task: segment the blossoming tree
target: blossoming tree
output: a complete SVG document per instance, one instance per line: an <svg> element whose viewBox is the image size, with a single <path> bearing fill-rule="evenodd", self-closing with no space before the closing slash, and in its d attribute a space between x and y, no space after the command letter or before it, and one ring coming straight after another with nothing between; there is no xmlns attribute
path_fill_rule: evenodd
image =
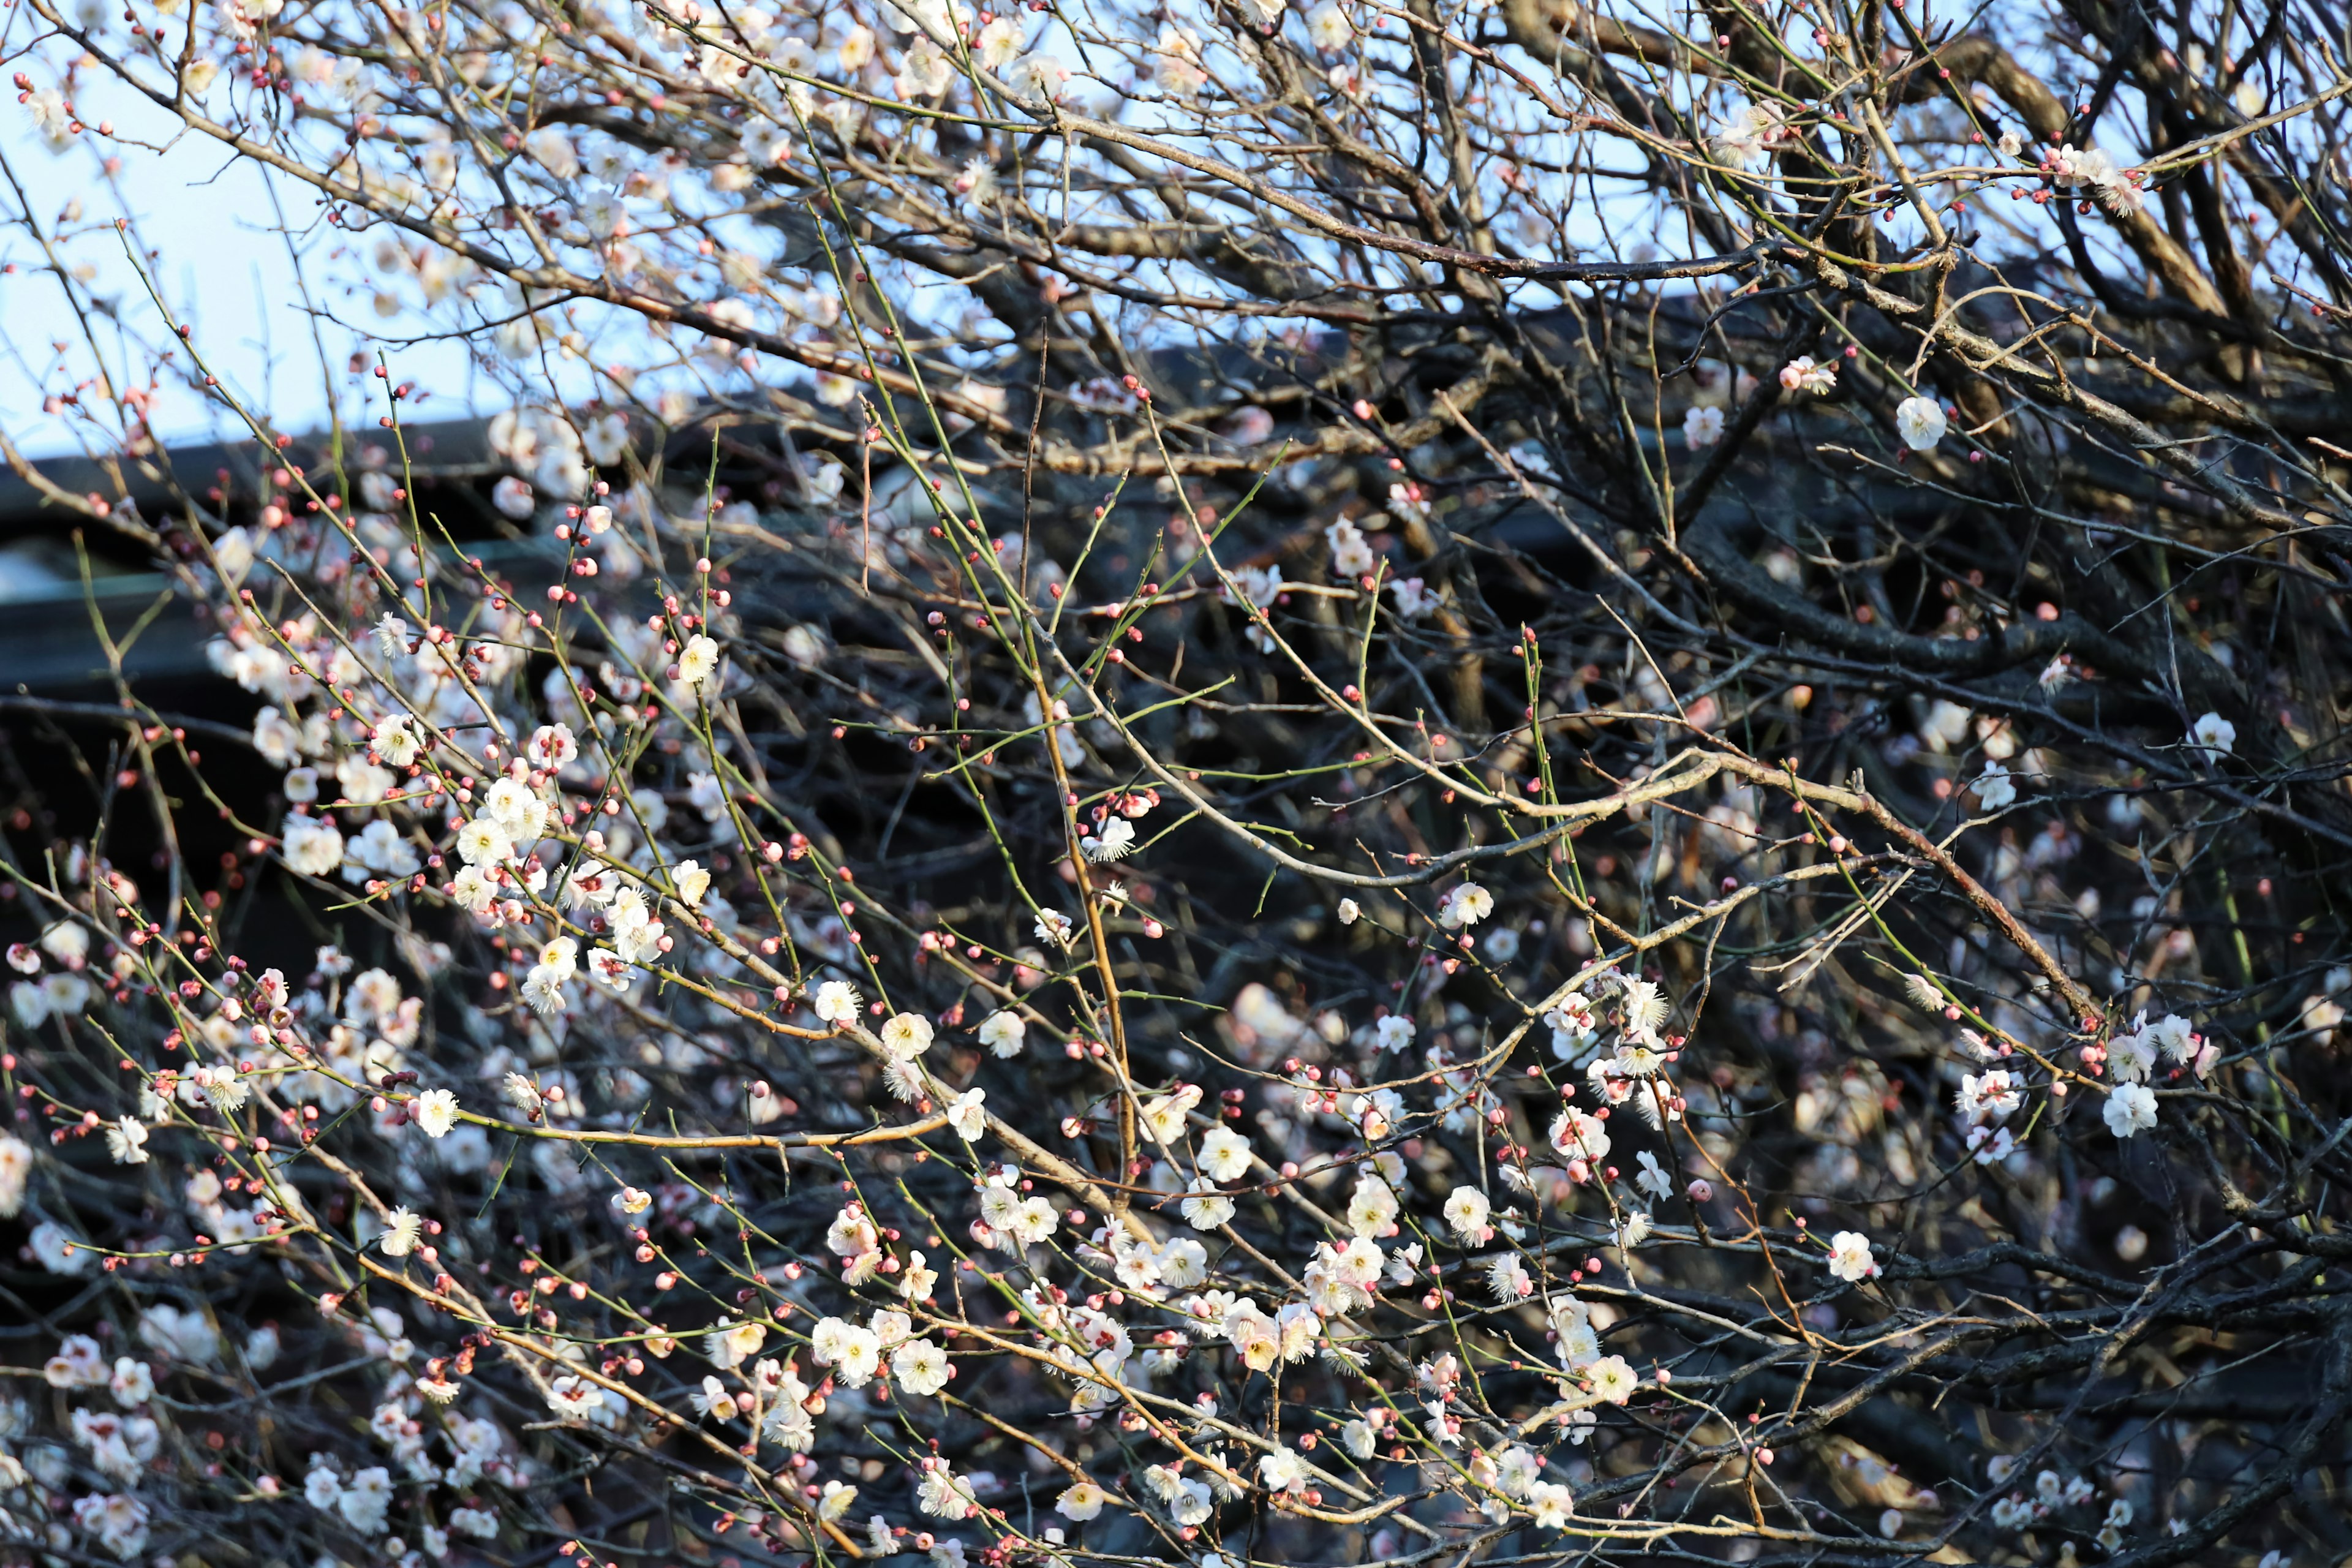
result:
<svg viewBox="0 0 2352 1568"><path fill-rule="evenodd" d="M54 508L152 556L203 624L235 724L163 710L115 658L106 701L24 692L8 708L9 1131L0 1141L16 1389L0 1410L0 1553L68 1561L1177 1563L2277 1562L2346 1551L2343 1022L2345 310L2341 41L2308 6L1567 5L780 3L22 4L5 23L29 123L65 156L142 157L145 131L78 108L101 90L310 195L357 269L319 280L474 345L503 394L484 474L436 474L392 327L361 354L332 434L300 436L224 385L169 291L100 313L40 215L20 210L99 371L56 396L116 478L84 494L5 448ZM177 471L144 425L159 397L213 398L266 456L245 482Z"/></svg>

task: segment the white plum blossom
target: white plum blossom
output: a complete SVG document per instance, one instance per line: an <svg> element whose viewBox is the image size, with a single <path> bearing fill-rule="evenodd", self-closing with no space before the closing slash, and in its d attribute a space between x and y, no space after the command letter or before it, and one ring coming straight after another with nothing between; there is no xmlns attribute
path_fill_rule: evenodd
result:
<svg viewBox="0 0 2352 1568"><path fill-rule="evenodd" d="M934 1027L929 1019L913 1013L901 1012L895 1015L885 1022L878 1033L883 1047L892 1057L904 1060L910 1060L929 1051L934 1038Z"/></svg>
<svg viewBox="0 0 2352 1568"><path fill-rule="evenodd" d="M1788 135L1783 112L1778 104L1767 101L1748 103L1718 123L1709 140L1720 156L1735 163L1745 165L1752 163Z"/></svg>
<svg viewBox="0 0 2352 1568"><path fill-rule="evenodd" d="M144 1163L148 1158L145 1146L148 1141L148 1129L135 1118L125 1116L105 1124L105 1137L111 1156L117 1163L129 1164Z"/></svg>
<svg viewBox="0 0 2352 1568"><path fill-rule="evenodd" d="M413 1109L413 1115L419 1128L430 1137L437 1140L446 1137L456 1124L459 1103L455 1094L446 1089L434 1089L424 1091L417 1097Z"/></svg>
<svg viewBox="0 0 2352 1568"><path fill-rule="evenodd" d="M1989 813L2004 810L2016 802L2018 792L2011 772L1998 761L1987 761L1979 775L1969 784L1969 790L1977 795L1980 807Z"/></svg>
<svg viewBox="0 0 2352 1568"><path fill-rule="evenodd" d="M1026 1022L1017 1014L1009 1010L1000 1010L990 1015L982 1023L978 1032L979 1041L999 1058L1011 1058L1020 1055L1024 1047L1026 1031Z"/></svg>
<svg viewBox="0 0 2352 1568"><path fill-rule="evenodd" d="M977 1142L986 1128L987 1115L982 1104L986 1091L977 1086L958 1095L947 1110L950 1124L959 1136L967 1142Z"/></svg>
<svg viewBox="0 0 2352 1568"><path fill-rule="evenodd" d="M2145 1084L2126 1082L2116 1084L2106 1097L2102 1117L2109 1130L2118 1140L2127 1139L2158 1125L2158 1103L2154 1091Z"/></svg>
<svg viewBox="0 0 2352 1568"><path fill-rule="evenodd" d="M1855 1231L1840 1231L1832 1239L1828 1265L1833 1277L1849 1283L1855 1283L1876 1275L1879 1269L1867 1237Z"/></svg>
<svg viewBox="0 0 2352 1568"><path fill-rule="evenodd" d="M1450 929L1459 929L1474 925L1493 912L1494 905L1493 894L1478 884L1465 881L1450 889L1442 901L1438 913L1439 924Z"/></svg>
<svg viewBox="0 0 2352 1568"><path fill-rule="evenodd" d="M1082 842L1087 858L1098 864L1123 858L1134 847L1136 834L1133 825L1124 817L1113 816L1104 824L1097 835Z"/></svg>
<svg viewBox="0 0 2352 1568"><path fill-rule="evenodd" d="M1478 1245L1489 1238L1492 1231L1487 1222L1491 1205L1486 1194L1475 1187L1457 1186L1446 1201L1443 1212L1446 1222L1465 1245Z"/></svg>
<svg viewBox="0 0 2352 1568"><path fill-rule="evenodd" d="M1603 1402L1615 1405L1624 1405L1639 1386L1639 1380L1627 1361L1620 1354L1602 1355L1581 1369L1595 1397Z"/></svg>
<svg viewBox="0 0 2352 1568"><path fill-rule="evenodd" d="M818 985L812 999L812 1009L820 1020L837 1026L853 1023L857 1019L860 1005L856 990L845 981L831 980Z"/></svg>
<svg viewBox="0 0 2352 1568"><path fill-rule="evenodd" d="M1801 355L1789 362L1779 373L1779 381L1784 390L1793 393L1809 393L1823 396L1836 389L1837 373L1834 365L1817 363L1811 355Z"/></svg>
<svg viewBox="0 0 2352 1568"><path fill-rule="evenodd" d="M1896 427L1901 439L1911 449L1922 452L1932 450L1946 433L1948 423L1943 408L1932 398L1914 395L1899 403L1895 412Z"/></svg>
<svg viewBox="0 0 2352 1568"><path fill-rule="evenodd" d="M1075 1522L1086 1522L1097 1517L1110 1500L1108 1493L1093 1482L1081 1480L1063 1491L1055 1500L1055 1511Z"/></svg>

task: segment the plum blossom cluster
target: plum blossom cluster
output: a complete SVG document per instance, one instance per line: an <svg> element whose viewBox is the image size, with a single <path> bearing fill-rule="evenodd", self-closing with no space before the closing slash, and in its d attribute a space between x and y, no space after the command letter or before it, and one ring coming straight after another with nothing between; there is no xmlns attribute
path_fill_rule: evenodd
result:
<svg viewBox="0 0 2352 1568"><path fill-rule="evenodd" d="M21 691L0 712L1 1231L24 1330L0 1423L0 1557L366 1564L906 1560L931 1568L1204 1568L1667 1556L1717 1562L2252 1560L2336 1531L2345 1239L2342 672L2343 180L2310 18L2267 3L2122 18L2094 8L1591 7L902 0L67 6L29 0L7 20L23 123L99 192L162 144L222 147L285 180L337 419L315 440L279 428L130 228L21 216L65 344L24 374L105 476L9 465L159 605L128 634L94 606L104 700ZM486 420L438 422L405 362L457 344ZM251 437L197 464L154 436L184 401ZM196 697L142 673L163 626L197 654Z"/></svg>

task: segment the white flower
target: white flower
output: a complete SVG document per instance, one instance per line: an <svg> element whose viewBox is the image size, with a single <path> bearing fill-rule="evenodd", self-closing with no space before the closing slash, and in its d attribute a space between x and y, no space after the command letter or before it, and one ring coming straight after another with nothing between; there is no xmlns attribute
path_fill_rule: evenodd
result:
<svg viewBox="0 0 2352 1568"><path fill-rule="evenodd" d="M1191 98L1209 79L1201 63L1201 42L1191 29L1163 26L1157 43L1154 64L1155 78L1164 90L1179 98Z"/></svg>
<svg viewBox="0 0 2352 1568"><path fill-rule="evenodd" d="M984 1020L978 1030L979 1041L1000 1058L1008 1058L1020 1055L1024 1047L1026 1026L1020 1015L1008 1010L999 1010Z"/></svg>
<svg viewBox="0 0 2352 1568"><path fill-rule="evenodd" d="M1659 1026L1665 1022L1665 991L1654 980L1629 980L1625 984L1625 1032L1638 1039L1656 1039Z"/></svg>
<svg viewBox="0 0 2352 1568"><path fill-rule="evenodd" d="M1837 383L1836 371L1833 365L1818 363L1811 355L1798 357L1783 366L1778 375L1784 391L1809 392L1818 395L1825 395L1835 389Z"/></svg>
<svg viewBox="0 0 2352 1568"><path fill-rule="evenodd" d="M2019 1081L2008 1071L1989 1071L1981 1075L1964 1074L1956 1103L1961 1113L1973 1122L1985 1122L2001 1120L2017 1110L2021 1102Z"/></svg>
<svg viewBox="0 0 2352 1568"><path fill-rule="evenodd" d="M518 521L529 521L536 509L535 494L529 482L516 476L509 475L500 479L493 488L492 498L493 505L504 515ZM527 335L523 342L530 342Z"/></svg>
<svg viewBox="0 0 2352 1568"><path fill-rule="evenodd" d="M432 1089L425 1091L415 1099L412 1113L418 1126L430 1137L437 1140L447 1134L456 1123L458 1103L453 1092L445 1089Z"/></svg>
<svg viewBox="0 0 2352 1568"><path fill-rule="evenodd" d="M1996 143L1998 150L2003 157L2017 158L2023 149L2023 141L2020 132L2012 129L2004 132Z"/></svg>
<svg viewBox="0 0 2352 1568"><path fill-rule="evenodd" d="M1621 1355L1612 1354L1598 1358L1583 1369L1596 1398L1611 1404L1622 1405L1627 1402L1640 1384L1629 1363Z"/></svg>
<svg viewBox="0 0 2352 1568"><path fill-rule="evenodd" d="M1169 1241L1159 1252L1156 1261L1160 1281L1174 1289L1189 1289L1200 1284L1207 1276L1208 1255L1204 1246L1191 1237L1178 1237Z"/></svg>
<svg viewBox="0 0 2352 1568"><path fill-rule="evenodd" d="M1671 1194L1673 1180L1650 1150L1638 1151L1636 1158L1641 1169L1635 1179L1635 1186L1662 1200Z"/></svg>
<svg viewBox="0 0 2352 1568"><path fill-rule="evenodd" d="M1071 74L1069 68L1055 56L1048 52L1037 51L1019 58L1004 74L1004 80L1016 90L1039 99L1053 101L1061 99Z"/></svg>
<svg viewBox="0 0 2352 1568"><path fill-rule="evenodd" d="M845 981L825 981L818 986L812 1000L813 1010L820 1020L836 1026L853 1023L857 1016L859 999L856 989Z"/></svg>
<svg viewBox="0 0 2352 1568"><path fill-rule="evenodd" d="M1544 1462L1538 1456L1524 1447L1511 1445L1497 1457L1496 1487L1508 1496L1524 1499L1541 1478Z"/></svg>
<svg viewBox="0 0 2352 1568"><path fill-rule="evenodd" d="M820 1364L835 1366L844 1384L855 1388L864 1386L879 1368L882 1352L879 1337L871 1331L834 1318L822 1321L812 1337L812 1355Z"/></svg>
<svg viewBox="0 0 2352 1568"><path fill-rule="evenodd" d="M708 892L711 882L710 873L693 859L680 860L672 869L672 878L678 900L690 906L698 906Z"/></svg>
<svg viewBox="0 0 2352 1568"><path fill-rule="evenodd" d="M1098 835L1083 841L1082 847L1088 859L1097 863L1115 861L1131 852L1137 836L1132 824L1122 816L1114 816L1104 824Z"/></svg>
<svg viewBox="0 0 2352 1568"><path fill-rule="evenodd" d="M488 1541L496 1539L499 1526L497 1515L486 1510L461 1508L452 1510L449 1515L449 1528L453 1531L477 1540Z"/></svg>
<svg viewBox="0 0 2352 1568"><path fill-rule="evenodd" d="M1325 536L1331 552L1333 572L1343 578L1359 578L1370 574L1376 565L1376 558L1360 531L1352 521L1344 519L1325 528Z"/></svg>
<svg viewBox="0 0 2352 1568"><path fill-rule="evenodd" d="M912 1339L898 1347L891 1357L891 1373L904 1392L924 1396L937 1394L949 1381L952 1372L950 1361L941 1348L927 1339Z"/></svg>
<svg viewBox="0 0 2352 1568"><path fill-rule="evenodd" d="M733 1416L736 1410L734 1396L717 1375L706 1375L700 1389L689 1395L698 1415L708 1416L717 1414L723 1419Z"/></svg>
<svg viewBox="0 0 2352 1568"><path fill-rule="evenodd" d="M1345 14L1337 5L1328 0L1308 16L1307 26L1310 39L1317 49L1327 54L1342 50L1353 39L1354 30Z"/></svg>
<svg viewBox="0 0 2352 1568"><path fill-rule="evenodd" d="M1948 423L1943 408L1931 398L1916 395L1905 399L1896 408L1895 418L1898 434L1907 447L1924 452L1933 449L1946 433Z"/></svg>
<svg viewBox="0 0 2352 1568"><path fill-rule="evenodd" d="M404 1206L391 1211L378 1242L381 1250L390 1257L404 1258L414 1250L423 1232L423 1218Z"/></svg>
<svg viewBox="0 0 2352 1568"><path fill-rule="evenodd" d="M63 1389L95 1385L108 1381L108 1373L100 1346L91 1336L77 1334L66 1337L60 1343L58 1353L47 1360L44 1369L44 1380L51 1386Z"/></svg>
<svg viewBox="0 0 2352 1568"><path fill-rule="evenodd" d="M1270 1490L1279 1492L1303 1489L1308 1480L1306 1467L1297 1453L1288 1447L1279 1447L1261 1455L1258 1461L1259 1478Z"/></svg>
<svg viewBox="0 0 2352 1568"><path fill-rule="evenodd" d="M1447 1223L1465 1245L1478 1245L1491 1237L1488 1222L1491 1206L1487 1196L1477 1188L1465 1185L1454 1189L1444 1205L1443 1214Z"/></svg>
<svg viewBox="0 0 2352 1568"><path fill-rule="evenodd" d="M879 1032L880 1042L890 1056L900 1060L911 1060L928 1051L934 1038L934 1026L927 1017L911 1013L902 1012L895 1015L883 1025Z"/></svg>
<svg viewBox="0 0 2352 1568"><path fill-rule="evenodd" d="M975 1086L964 1091L948 1108L947 1113L950 1126L961 1139L969 1142L978 1141L986 1127L986 1113L982 1105L986 1091Z"/></svg>
<svg viewBox="0 0 2352 1568"><path fill-rule="evenodd" d="M2104 1110L2104 1119L2111 1132L2118 1139L2126 1139L2158 1125L2158 1106L2154 1091L2143 1083L2119 1083L2110 1093Z"/></svg>
<svg viewBox="0 0 2352 1568"><path fill-rule="evenodd" d="M12 1135L0 1133L0 1218L12 1218L21 1212L34 1160L33 1151L29 1145Z"/></svg>
<svg viewBox="0 0 2352 1568"><path fill-rule="evenodd" d="M1971 1157L1977 1164L1988 1166L2007 1160L2015 1150L2014 1135L2006 1128L1979 1124L1971 1127L1966 1140Z"/></svg>
<svg viewBox="0 0 2352 1568"><path fill-rule="evenodd" d="M990 205L996 192L996 174L994 165L986 155L976 154L964 162L950 186L956 193L966 197L975 205L984 207ZM810 489L828 501L837 496L845 473L839 464L825 464L810 482ZM1003 25L1006 19L999 17L990 27Z"/></svg>
<svg viewBox="0 0 2352 1568"><path fill-rule="evenodd" d="M1575 1107L1565 1107L1549 1129L1549 1140L1554 1149L1570 1160L1596 1163L1607 1158L1612 1144L1602 1121Z"/></svg>
<svg viewBox="0 0 2352 1568"><path fill-rule="evenodd" d="M1786 134L1783 111L1777 103L1749 103L1722 121L1710 139L1719 154L1739 164L1748 164Z"/></svg>
<svg viewBox="0 0 2352 1568"><path fill-rule="evenodd" d="M1022 29L1010 16L997 16L981 28L973 52L983 68L992 73L999 73L1023 52L1024 40Z"/></svg>
<svg viewBox="0 0 2352 1568"><path fill-rule="evenodd" d="M1350 898L1344 898L1339 900L1337 910L1337 915L1339 921L1343 926L1352 925L1360 916L1360 909L1356 900Z"/></svg>
<svg viewBox="0 0 2352 1568"><path fill-rule="evenodd" d="M1683 423L1683 430L1686 446L1695 450L1710 447L1720 441L1726 424L1725 416L1721 408L1710 405L1694 405L1686 410Z"/></svg>
<svg viewBox="0 0 2352 1568"><path fill-rule="evenodd" d="M467 866L478 867L488 864L500 864L511 858L513 852L511 837L503 825L493 816L484 816L468 820L458 831L456 841L457 854Z"/></svg>
<svg viewBox="0 0 2352 1568"><path fill-rule="evenodd" d="M1199 1526L1207 1520L1213 1509L1213 1494L1206 1483L1189 1478L1179 1478L1170 1502L1171 1518L1181 1528ZM1252 0L1252 4L1259 4L1261 0Z"/></svg>
<svg viewBox="0 0 2352 1568"><path fill-rule="evenodd" d="M581 167L576 152L568 137L560 130L551 127L535 132L526 139L525 146L530 154L559 180L568 180L577 175Z"/></svg>
<svg viewBox="0 0 2352 1568"><path fill-rule="evenodd" d="M2215 712L2208 712L2195 721L2189 735L2191 744L2225 754L2232 751L2236 736L2234 724Z"/></svg>
<svg viewBox="0 0 2352 1568"><path fill-rule="evenodd" d="M1979 775L1968 786L1978 796L1981 808L1989 812L2004 810L2015 802L2018 794L2013 776L2003 764L1996 761L1988 761Z"/></svg>
<svg viewBox="0 0 2352 1568"><path fill-rule="evenodd" d="M1427 614L1437 607L1440 602L1438 596L1426 589L1424 579L1415 576L1400 579L1391 584L1391 591L1397 613L1408 618L1415 618Z"/></svg>
<svg viewBox="0 0 2352 1568"><path fill-rule="evenodd" d="M1237 1181L1249 1170L1251 1160L1251 1145L1245 1137L1229 1128L1219 1126L1212 1129L1201 1138L1197 1161L1201 1172L1216 1182Z"/></svg>
<svg viewBox="0 0 2352 1568"><path fill-rule="evenodd" d="M1151 1138L1162 1145L1172 1143L1183 1136L1187 1126L1186 1118L1202 1098L1202 1090L1197 1085L1182 1085L1171 1093L1155 1097L1140 1107L1139 1121Z"/></svg>
<svg viewBox="0 0 2352 1568"><path fill-rule="evenodd" d="M526 748L530 760L538 767L551 773L560 771L578 756L577 738L567 724L558 723L541 727L535 731Z"/></svg>
<svg viewBox="0 0 2352 1568"><path fill-rule="evenodd" d="M290 816L282 823L283 858L288 867L298 874L318 877L328 875L342 863L344 847L341 835L331 820Z"/></svg>
<svg viewBox="0 0 2352 1568"><path fill-rule="evenodd" d="M396 658L406 653L412 630L405 621L397 615L387 613L377 621L373 628L375 644L381 656L388 658Z"/></svg>
<svg viewBox="0 0 2352 1568"><path fill-rule="evenodd" d="M2179 1016L2168 1016L2147 1026L2142 1037L2168 1059L2177 1063L2186 1062L2196 1053L2197 1043L2189 1020Z"/></svg>
<svg viewBox="0 0 2352 1568"><path fill-rule="evenodd" d="M765 1342L767 1330L761 1322L746 1321L740 1322L723 1322L705 1338L705 1352L713 1364L723 1370L734 1370L757 1354Z"/></svg>
<svg viewBox="0 0 2352 1568"><path fill-rule="evenodd" d="M575 957L576 943L567 937L549 944L550 951L561 946L567 949L561 965L542 960L529 970L520 986L523 1001L540 1016L552 1016L564 1010L566 1004L563 987L577 971Z"/></svg>
<svg viewBox="0 0 2352 1568"><path fill-rule="evenodd" d="M1832 1237L1829 1263L1830 1270L1834 1277L1850 1284L1874 1276L1878 1271L1867 1237L1859 1232L1841 1231Z"/></svg>
<svg viewBox="0 0 2352 1568"><path fill-rule="evenodd" d="M1439 923L1452 930L1474 925L1492 912L1495 904L1491 893L1476 883L1465 881L1450 890L1442 901L1438 913Z"/></svg>
<svg viewBox="0 0 2352 1568"><path fill-rule="evenodd" d="M1179 1207L1187 1223L1195 1228L1205 1231L1215 1230L1230 1221L1236 1211L1233 1200L1219 1192L1213 1184L1205 1177L1196 1177L1190 1185Z"/></svg>
<svg viewBox="0 0 2352 1568"><path fill-rule="evenodd" d="M396 714L387 718L374 727L371 736L371 749L383 762L394 767L405 767L415 761L424 743L407 714Z"/></svg>
<svg viewBox="0 0 2352 1568"><path fill-rule="evenodd" d="M520 1073L509 1072L505 1075L500 1087L505 1097L521 1114L534 1119L543 1111L545 1100L537 1084L530 1079Z"/></svg>
<svg viewBox="0 0 2352 1568"><path fill-rule="evenodd" d="M1034 935L1038 940L1066 950L1073 942L1075 926L1069 916L1056 910L1045 909L1039 911L1034 923Z"/></svg>
<svg viewBox="0 0 2352 1568"><path fill-rule="evenodd" d="M97 1258L89 1248L56 1222L45 1220L32 1228L26 1241L36 1259L50 1273L67 1276L81 1276L96 1267Z"/></svg>
<svg viewBox="0 0 2352 1568"><path fill-rule="evenodd" d="M679 685L690 691L703 691L709 684L719 670L719 654L718 644L708 636L698 634L688 639L677 658L677 680Z"/></svg>
<svg viewBox="0 0 2352 1568"><path fill-rule="evenodd" d="M926 1513L953 1521L970 1517L976 1505L971 1482L954 1475L944 1460L929 1462L936 1467L925 1471L918 1489L917 1504Z"/></svg>
<svg viewBox="0 0 2352 1568"><path fill-rule="evenodd" d="M1350 1231L1357 1237L1377 1237L1393 1222L1398 1209L1398 1202L1392 1189L1378 1175L1368 1172L1360 1177L1345 1215L1345 1220Z"/></svg>
<svg viewBox="0 0 2352 1568"><path fill-rule="evenodd" d="M547 804L527 783L510 776L502 776L491 784L482 799L484 812L504 830L511 841L525 844L537 839L544 829L548 815Z"/></svg>
<svg viewBox="0 0 2352 1568"><path fill-rule="evenodd" d="M1533 1293L1533 1283L1519 1258L1507 1252L1486 1259L1485 1265L1489 1289L1497 1300L1506 1303L1523 1300Z"/></svg>
<svg viewBox="0 0 2352 1568"><path fill-rule="evenodd" d="M193 1068L188 1079L217 1109L225 1112L233 1112L242 1108L249 1098L250 1087L231 1065L207 1065Z"/></svg>
<svg viewBox="0 0 2352 1568"><path fill-rule="evenodd" d="M1089 1481L1080 1481L1063 1491L1055 1504L1055 1511L1076 1522L1086 1522L1097 1517L1109 1500L1109 1495L1101 1488Z"/></svg>
<svg viewBox="0 0 2352 1568"><path fill-rule="evenodd" d="M1537 1482L1529 1488L1527 1501L1532 1521L1540 1528L1563 1529L1573 1521L1573 1495L1570 1488L1564 1483Z"/></svg>
<svg viewBox="0 0 2352 1568"><path fill-rule="evenodd" d="M144 1163L148 1157L144 1148L148 1139L148 1129L135 1118L125 1116L105 1124L105 1136L110 1154L118 1163L130 1164Z"/></svg>

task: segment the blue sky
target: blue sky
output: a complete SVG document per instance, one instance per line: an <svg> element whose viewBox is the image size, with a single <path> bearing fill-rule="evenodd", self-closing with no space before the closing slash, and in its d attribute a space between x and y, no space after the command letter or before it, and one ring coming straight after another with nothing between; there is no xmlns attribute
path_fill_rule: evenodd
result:
<svg viewBox="0 0 2352 1568"><path fill-rule="evenodd" d="M268 407L279 428L304 431L324 423L331 395L349 397L348 356L370 345L362 333L402 331L408 322L379 319L370 302L366 260L323 224L289 245L280 232L264 172L192 135L166 143L172 121L91 77L77 106L90 121L111 117L120 134L148 143L142 148L87 136L61 154L50 152L15 104L0 104L0 148L43 232L56 239L68 267L94 268L91 287L129 328L155 342L167 334L111 227L118 216L135 218L145 247L159 253L148 270L221 381L256 407ZM13 220L0 229L0 258L16 268L0 279L0 425L29 456L73 450L79 444L70 422L43 411L43 398L89 375L92 360L36 240ZM467 407L470 367L458 348L438 344L397 349L394 372L434 391L426 414L458 415ZM151 419L167 442L245 432L228 411L182 384L160 392ZM287 223L301 226L317 216L311 196L282 180L278 194ZM123 365L121 335L102 313L93 318L111 370ZM16 218L16 194L0 181L0 217ZM314 325L303 300L307 282L311 305L340 319ZM121 157L120 173L110 180L101 165L105 151ZM321 384L321 344L336 385ZM58 372L51 344L69 343Z"/></svg>

